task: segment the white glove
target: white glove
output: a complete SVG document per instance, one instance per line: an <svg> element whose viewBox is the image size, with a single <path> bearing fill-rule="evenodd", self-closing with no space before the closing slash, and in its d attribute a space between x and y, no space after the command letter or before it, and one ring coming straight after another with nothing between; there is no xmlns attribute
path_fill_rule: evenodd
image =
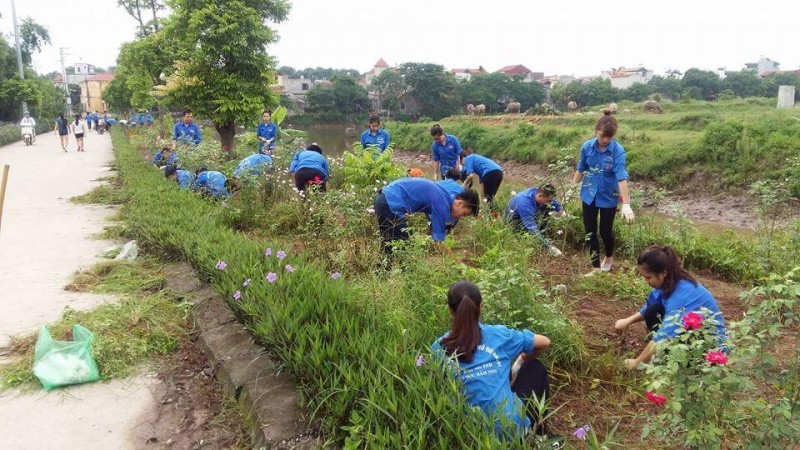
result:
<svg viewBox="0 0 800 450"><path fill-rule="evenodd" d="M554 246L550 246L549 248L548 246L548 251L552 256L559 257L563 256L563 253L559 249Z"/></svg>
<svg viewBox="0 0 800 450"><path fill-rule="evenodd" d="M519 371L521 368L523 364L524 360L523 360L521 355L520 355L513 364L511 370L511 375L512 385L515 380Z"/></svg>
<svg viewBox="0 0 800 450"><path fill-rule="evenodd" d="M623 204L622 208L621 209L621 214L625 221L629 223L634 221L635 219L635 215L630 205L631 204Z"/></svg>

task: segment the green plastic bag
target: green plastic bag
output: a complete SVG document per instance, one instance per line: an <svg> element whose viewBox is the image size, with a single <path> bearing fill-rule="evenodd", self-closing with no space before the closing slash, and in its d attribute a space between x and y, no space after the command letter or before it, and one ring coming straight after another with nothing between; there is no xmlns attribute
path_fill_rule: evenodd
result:
<svg viewBox="0 0 800 450"><path fill-rule="evenodd" d="M52 338L46 326L42 327L35 348L33 372L47 391L61 386L84 383L98 380L100 376L96 363L90 353L90 346L94 336L88 329L76 324L73 328L73 341L57 341Z"/></svg>

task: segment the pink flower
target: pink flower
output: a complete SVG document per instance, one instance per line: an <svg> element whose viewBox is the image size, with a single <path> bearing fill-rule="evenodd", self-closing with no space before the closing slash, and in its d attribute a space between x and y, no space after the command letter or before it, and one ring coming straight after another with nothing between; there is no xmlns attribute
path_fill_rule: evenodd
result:
<svg viewBox="0 0 800 450"><path fill-rule="evenodd" d="M650 392L649 391L646 395L646 399L650 402L659 405L664 405L666 402L666 398L663 396Z"/></svg>
<svg viewBox="0 0 800 450"><path fill-rule="evenodd" d="M216 268L219 270L224 271L227 266L227 265L224 261L220 260L216 265Z"/></svg>
<svg viewBox="0 0 800 450"><path fill-rule="evenodd" d="M285 266L285 270L290 273L295 271L295 269L292 265L288 264Z"/></svg>
<svg viewBox="0 0 800 450"><path fill-rule="evenodd" d="M276 255L276 256L279 260L283 260L287 255L284 251L280 250L279 250Z"/></svg>
<svg viewBox="0 0 800 450"><path fill-rule="evenodd" d="M590 427L588 424L583 426L576 429L573 433L573 435L577 438L582 440L586 440L586 436L590 429Z"/></svg>
<svg viewBox="0 0 800 450"><path fill-rule="evenodd" d="M330 277L334 280L338 280L341 276L341 274L339 272L335 272L330 275Z"/></svg>
<svg viewBox="0 0 800 450"><path fill-rule="evenodd" d="M239 301L241 297L241 293L238 289L233 295L233 297L235 301Z"/></svg>
<svg viewBox="0 0 800 450"><path fill-rule="evenodd" d="M277 279L277 274L273 272L271 272L266 275L266 280L271 283L274 283Z"/></svg>
<svg viewBox="0 0 800 450"><path fill-rule="evenodd" d="M416 360L416 367L418 367L422 366L425 362L424 357L421 355L419 355Z"/></svg>
<svg viewBox="0 0 800 450"><path fill-rule="evenodd" d="M244 287L248 287L251 283L251 279L248 279L244 281L242 285Z"/></svg>
<svg viewBox="0 0 800 450"><path fill-rule="evenodd" d="M723 365L728 362L728 358L723 351L709 351L705 357L706 361L712 364Z"/></svg>
<svg viewBox="0 0 800 450"><path fill-rule="evenodd" d="M270 257L272 254L272 250L271 248L267 248L265 252L265 256L268 257Z"/></svg>
<svg viewBox="0 0 800 450"><path fill-rule="evenodd" d="M695 312L690 312L683 316L683 323L684 327L687 331L701 328L703 320L703 316Z"/></svg>

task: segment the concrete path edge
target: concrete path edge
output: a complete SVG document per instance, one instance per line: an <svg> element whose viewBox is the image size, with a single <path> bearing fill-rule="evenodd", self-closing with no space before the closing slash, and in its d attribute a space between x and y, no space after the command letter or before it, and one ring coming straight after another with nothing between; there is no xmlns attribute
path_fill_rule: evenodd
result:
<svg viewBox="0 0 800 450"><path fill-rule="evenodd" d="M314 449L322 447L310 422L310 414L300 406L300 398L294 378L285 371L280 371L261 346L254 341L248 331L236 321L225 301L209 286L202 283L186 263L172 263L165 268L167 282L165 288L180 292L192 293L195 306L192 310L191 317L199 333L198 344L205 353L217 379L224 386L225 395L235 398L245 417L254 448L301 449Z"/></svg>

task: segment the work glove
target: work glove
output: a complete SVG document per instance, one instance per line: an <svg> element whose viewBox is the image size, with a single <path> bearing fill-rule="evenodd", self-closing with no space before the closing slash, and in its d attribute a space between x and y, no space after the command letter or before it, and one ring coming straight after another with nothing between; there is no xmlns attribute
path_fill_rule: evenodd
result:
<svg viewBox="0 0 800 450"><path fill-rule="evenodd" d="M550 246L549 248L548 246L548 251L552 256L559 257L563 256L563 252L554 246Z"/></svg>
<svg viewBox="0 0 800 450"><path fill-rule="evenodd" d="M629 223L633 222L635 219L635 215L630 205L631 204L623 204L621 210L621 214L625 221Z"/></svg>
<svg viewBox="0 0 800 450"><path fill-rule="evenodd" d="M519 371L520 370L522 366L524 361L521 354L518 357L512 366L511 371L511 383L513 384L515 381Z"/></svg>

